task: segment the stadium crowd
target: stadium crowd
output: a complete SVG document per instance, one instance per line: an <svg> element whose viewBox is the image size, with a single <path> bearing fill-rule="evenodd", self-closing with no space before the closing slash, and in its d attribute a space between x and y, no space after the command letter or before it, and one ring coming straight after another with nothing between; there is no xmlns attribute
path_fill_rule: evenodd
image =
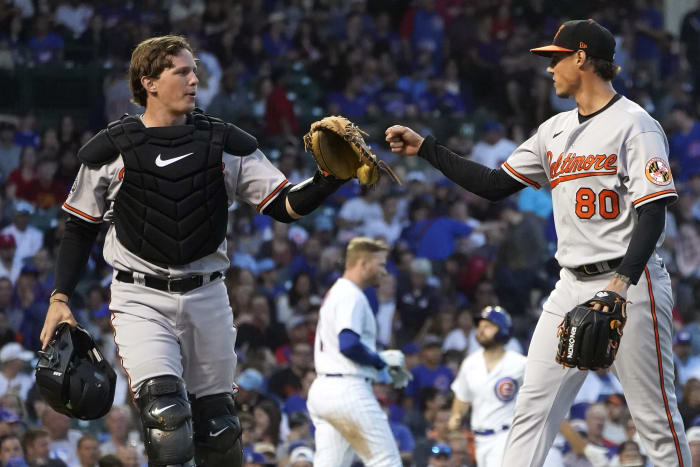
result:
<svg viewBox="0 0 700 467"><path fill-rule="evenodd" d="M350 238L360 235L386 239L391 247L389 274L378 288L365 290L377 315L379 347L403 349L414 378L404 392L376 383L376 397L386 409L405 465L474 466L472 437L467 423L459 432L448 431L450 384L463 358L478 348L472 319L484 306L500 304L512 314L516 328L508 347L525 353L542 302L558 277L550 192L528 188L506 202L489 203L456 187L419 159L396 159L382 141L385 127L398 122L434 135L465 156L495 168L546 118L575 104L555 97L544 60L527 53L529 48L548 42L563 19L593 17L617 36L616 62L622 67L614 88L646 108L666 129L679 199L669 210L661 253L673 279L677 392L695 463L700 462L700 198L700 2L662 0L571 2L548 0L238 0L143 0L139 2L63 0L1 0L0 5L0 73L17 76L27 69L77 69L98 63L104 70L103 102L84 102L91 118L80 120L68 112L56 121L45 119L37 108L0 108L0 317L0 465L145 466L140 434L110 328L109 289L112 272L103 260L99 241L71 304L79 320L97 340L120 375L114 408L104 419L89 423L72 420L46 407L33 384L32 368L52 286L55 255L67 214L60 209L78 170L77 149L99 129L125 112L135 113L124 72L134 45L149 36L172 32L188 36L199 59L197 106L256 135L263 151L295 184L312 175L314 168L300 140L311 122L331 113L345 115L370 133L375 150L394 167L405 183L397 187L383 181L369 190L348 182L320 209L294 225L280 224L242 204L233 205L227 239L232 265L225 277L237 328L238 404L248 467L270 465L299 467L313 465L313 430L306 407L306 395L313 378L313 336L322 296L342 271L343 251ZM590 373L571 411L572 425L591 442L606 446L613 466L623 448L644 454L617 381L609 372ZM569 451L563 438L555 443L567 466L591 465Z"/></svg>

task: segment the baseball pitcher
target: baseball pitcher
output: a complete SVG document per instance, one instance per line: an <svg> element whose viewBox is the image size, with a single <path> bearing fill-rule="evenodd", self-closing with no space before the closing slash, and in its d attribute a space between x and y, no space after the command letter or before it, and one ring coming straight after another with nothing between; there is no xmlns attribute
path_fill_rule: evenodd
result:
<svg viewBox="0 0 700 467"><path fill-rule="evenodd" d="M552 60L547 68L558 96L575 98L578 108L556 115L540 125L536 133L518 147L497 171L460 157L430 136L423 138L409 128L394 125L385 131L393 153L419 155L464 188L490 200L499 200L529 185L537 189L546 184L551 187L558 244L556 257L561 266L560 279L545 303L531 342L523 386L517 398L514 420L506 444L503 466L541 466L563 419L587 374L585 370L610 367L621 382L635 424L653 464L691 466L691 458L675 396L671 321L672 297L670 277L655 249L664 236L666 205L678 198L668 163L668 144L661 126L640 106L616 93L611 83L617 72L614 61L615 39L611 33L593 20L574 20L561 25L551 45L531 50Z"/></svg>

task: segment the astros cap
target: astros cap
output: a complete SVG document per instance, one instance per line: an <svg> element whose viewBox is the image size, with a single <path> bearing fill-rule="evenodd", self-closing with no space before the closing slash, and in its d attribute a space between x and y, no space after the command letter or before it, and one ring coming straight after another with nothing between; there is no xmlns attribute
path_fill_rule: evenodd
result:
<svg viewBox="0 0 700 467"><path fill-rule="evenodd" d="M586 20L576 20L568 21L562 24L555 35L552 44L547 46L531 49L530 51L535 54L547 57L557 52L574 52L578 50L582 50L586 52L588 56L605 60L612 62L614 58L615 46L615 39L611 32L592 19Z"/></svg>

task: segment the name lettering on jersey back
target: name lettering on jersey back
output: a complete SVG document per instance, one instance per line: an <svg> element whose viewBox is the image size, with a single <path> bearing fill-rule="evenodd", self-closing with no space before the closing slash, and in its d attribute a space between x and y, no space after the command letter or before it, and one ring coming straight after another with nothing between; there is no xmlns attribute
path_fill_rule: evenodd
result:
<svg viewBox="0 0 700 467"><path fill-rule="evenodd" d="M550 182L552 190L559 183L579 178L604 175L613 175L617 173L617 154L600 154L578 155L575 153L569 153L565 156L562 152L555 161L552 152L548 150L547 154L550 165Z"/></svg>

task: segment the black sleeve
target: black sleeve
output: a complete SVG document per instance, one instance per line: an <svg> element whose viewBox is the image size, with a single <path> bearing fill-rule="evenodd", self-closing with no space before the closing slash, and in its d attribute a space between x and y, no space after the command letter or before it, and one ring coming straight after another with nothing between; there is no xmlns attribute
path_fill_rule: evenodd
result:
<svg viewBox="0 0 700 467"><path fill-rule="evenodd" d="M288 186L263 210L263 214L268 215L281 222L288 223L295 221L288 213L286 207L287 199L294 212L302 216L307 215L320 206L326 198L339 189L346 180L337 179L329 175L325 175L317 170L314 176L298 184Z"/></svg>
<svg viewBox="0 0 700 467"><path fill-rule="evenodd" d="M633 232L631 240L626 253L616 272L630 278L631 285L637 283L649 259L655 248L657 242L665 227L666 207L667 200L661 199L643 205L637 209L638 223Z"/></svg>
<svg viewBox="0 0 700 467"><path fill-rule="evenodd" d="M88 222L71 215L66 223L65 231L58 250L55 272L55 290L65 294L71 296L87 262L93 245L102 224L96 224Z"/></svg>
<svg viewBox="0 0 700 467"><path fill-rule="evenodd" d="M434 137L430 135L425 138L419 150L418 155L427 161L434 167L442 172L446 177L467 190L491 201L499 201L527 187L506 173L503 169L492 169L456 154L446 147L438 144Z"/></svg>

